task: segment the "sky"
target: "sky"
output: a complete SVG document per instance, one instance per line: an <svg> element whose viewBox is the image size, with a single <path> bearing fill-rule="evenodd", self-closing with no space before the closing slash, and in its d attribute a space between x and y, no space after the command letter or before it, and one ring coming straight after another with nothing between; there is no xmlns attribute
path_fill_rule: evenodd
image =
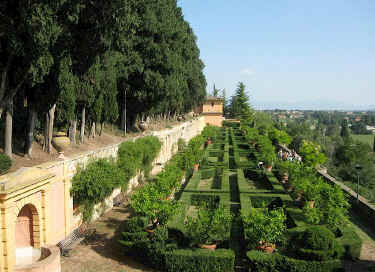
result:
<svg viewBox="0 0 375 272"><path fill-rule="evenodd" d="M281 106L322 107L320 108L369 107L375 105L375 0L316 0L312 1L294 0L179 0L178 4L182 8L185 18L191 25L197 37L202 59L206 66L204 72L208 83L207 90L212 91L214 83L218 89L226 89L227 96L231 96L241 80L245 85L253 106L260 108L269 108Z"/></svg>

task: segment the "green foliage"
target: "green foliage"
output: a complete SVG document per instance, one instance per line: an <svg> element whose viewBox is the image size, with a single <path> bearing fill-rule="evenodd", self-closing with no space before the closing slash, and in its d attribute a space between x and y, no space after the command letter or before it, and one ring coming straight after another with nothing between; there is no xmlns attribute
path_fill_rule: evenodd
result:
<svg viewBox="0 0 375 272"><path fill-rule="evenodd" d="M336 239L334 234L330 230L325 227L321 226L314 226L307 228L304 232L300 233L294 242L298 246L297 251L298 256L303 259L310 260L323 261L331 259L336 259L342 257L344 252L344 248Z"/></svg>
<svg viewBox="0 0 375 272"><path fill-rule="evenodd" d="M215 209L208 204L203 202L198 208L197 215L195 216L188 216L186 223L187 235L190 237L194 244L208 244L222 242L229 237L230 228L232 219L232 216L227 209L222 205L221 205Z"/></svg>
<svg viewBox="0 0 375 272"><path fill-rule="evenodd" d="M12 165L12 161L10 157L3 153L0 153L0 175L5 173L9 170Z"/></svg>
<svg viewBox="0 0 375 272"><path fill-rule="evenodd" d="M220 249L213 251L202 249L191 250L189 249L180 249L166 253L166 270L172 272L176 272L183 271L188 272L205 271L226 272L230 272L234 271L234 267L235 255L232 250Z"/></svg>
<svg viewBox="0 0 375 272"><path fill-rule="evenodd" d="M294 259L277 253L270 254L261 252L259 251L254 250L247 252L248 259L249 257L250 263L251 271L268 272L272 272L276 271L281 272L287 272L291 271L300 272L314 272L318 271L331 272L336 272L343 271L342 269L341 260L317 261L310 261Z"/></svg>
<svg viewBox="0 0 375 272"><path fill-rule="evenodd" d="M153 136L148 136L137 139L135 142L127 141L121 144L118 151L118 158L117 162L119 167L124 173L127 182L128 181L135 176L138 170L143 170L146 176L148 176L150 170L153 162L159 152L161 147L161 143L157 137Z"/></svg>
<svg viewBox="0 0 375 272"><path fill-rule="evenodd" d="M199 164L199 163L202 159L204 154L203 145L205 140L203 136L199 135L190 140L182 155L180 159L180 165L183 169L187 170L192 168L194 164Z"/></svg>
<svg viewBox="0 0 375 272"><path fill-rule="evenodd" d="M151 266L161 269L165 268L165 253L170 250L175 249L175 245L169 243L168 236L168 230L165 226L161 226L154 230L150 237L145 230L144 219L139 217L135 217L126 222L126 227L124 232L122 232L122 236L123 240L118 241L123 245L123 247L126 253L132 255L143 262L145 257Z"/></svg>
<svg viewBox="0 0 375 272"><path fill-rule="evenodd" d="M135 142L136 147L138 152L140 152L141 156L141 165L140 169L144 171L144 172L147 177L152 167L152 163L158 154L161 148L161 143L159 139L157 137L153 136L147 136L137 139Z"/></svg>
<svg viewBox="0 0 375 272"><path fill-rule="evenodd" d="M267 165L272 165L275 163L276 159L275 149L271 141L267 136L259 135L258 135L256 139L256 148L258 152L256 155L256 157L258 161L262 161Z"/></svg>
<svg viewBox="0 0 375 272"><path fill-rule="evenodd" d="M136 171L139 169L141 162L142 154L139 152L138 147L134 142L126 141L120 145L118 152L118 157L117 162L119 167L123 172L125 176L126 181L130 181L129 180L136 175Z"/></svg>
<svg viewBox="0 0 375 272"><path fill-rule="evenodd" d="M304 212L307 218L310 223L319 224L326 224L330 229L334 230L341 226L347 224L348 220L348 212L349 204L345 195L341 189L336 185L334 186L324 183L321 184L320 196L315 203L314 208L311 208L307 206L304 207Z"/></svg>
<svg viewBox="0 0 375 272"><path fill-rule="evenodd" d="M282 208L275 209L271 210L265 209L260 209L250 208L249 211L245 211L241 210L241 216L243 221L244 227L244 231L246 239L248 239L250 243L249 246L254 247L259 245L259 243L275 243L280 242L284 233L286 229L285 221L286 217Z"/></svg>
<svg viewBox="0 0 375 272"><path fill-rule="evenodd" d="M344 140L349 139L350 135L350 131L348 123L348 121L344 119L342 122L341 126L341 130L340 135Z"/></svg>
<svg viewBox="0 0 375 272"><path fill-rule="evenodd" d="M304 140L300 149L299 150L299 155L301 155L303 159L303 162L308 166L315 167L320 164L324 164L326 162L326 158L324 154L321 152L321 148L320 146L313 143L314 142Z"/></svg>
<svg viewBox="0 0 375 272"><path fill-rule="evenodd" d="M282 144L286 146L287 146L291 143L292 139L292 137L288 135L285 131L276 129L272 129L269 133L269 137L272 141L274 145L278 145Z"/></svg>
<svg viewBox="0 0 375 272"><path fill-rule="evenodd" d="M121 186L126 182L124 176L115 163L104 159L99 159L99 160L89 163L85 169L80 168L73 178L71 192L74 202L83 207L83 215L84 221L90 221L94 205L105 200L105 198L112 194L113 190Z"/></svg>
<svg viewBox="0 0 375 272"><path fill-rule="evenodd" d="M168 200L164 198L165 193L159 190L157 186L150 184L149 186L145 186L141 189L137 190L131 197L131 205L133 209L136 213L138 215L147 217L153 224L154 227L160 224L161 225L165 224L170 216L175 212L178 207L177 203Z"/></svg>
<svg viewBox="0 0 375 272"><path fill-rule="evenodd" d="M341 225L340 230L342 233L342 237L338 238L339 242L344 246L345 250L345 257L349 259L355 260L359 259L361 254L363 241L362 240L358 235L355 230L354 227L344 226L346 227L342 226Z"/></svg>
<svg viewBox="0 0 375 272"><path fill-rule="evenodd" d="M209 125L207 125L203 130L201 134L205 139L206 139L210 138L212 141L215 141L217 136L218 136L221 130L220 127Z"/></svg>
<svg viewBox="0 0 375 272"><path fill-rule="evenodd" d="M251 118L253 115L252 110L249 104L249 98L245 91L245 85L241 82L239 82L236 90L234 96L231 97L231 100L229 106L229 111L230 115L232 118L245 119Z"/></svg>

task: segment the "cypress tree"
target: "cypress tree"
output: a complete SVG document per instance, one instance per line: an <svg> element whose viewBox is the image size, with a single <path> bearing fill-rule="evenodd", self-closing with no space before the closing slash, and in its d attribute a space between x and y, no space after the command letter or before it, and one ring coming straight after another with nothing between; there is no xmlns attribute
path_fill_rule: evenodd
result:
<svg viewBox="0 0 375 272"><path fill-rule="evenodd" d="M349 139L350 135L350 131L349 129L348 122L345 118L342 122L341 126L341 130L340 134L343 139L345 140Z"/></svg>

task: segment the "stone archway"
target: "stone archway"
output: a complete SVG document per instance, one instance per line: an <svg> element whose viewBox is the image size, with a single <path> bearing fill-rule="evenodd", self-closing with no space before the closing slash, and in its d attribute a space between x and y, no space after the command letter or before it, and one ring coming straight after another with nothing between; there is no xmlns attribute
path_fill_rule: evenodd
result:
<svg viewBox="0 0 375 272"><path fill-rule="evenodd" d="M16 248L22 248L29 247L40 248L39 233L39 218L37 210L32 204L26 204L20 211L17 217L16 224L15 232L16 244L15 242Z"/></svg>

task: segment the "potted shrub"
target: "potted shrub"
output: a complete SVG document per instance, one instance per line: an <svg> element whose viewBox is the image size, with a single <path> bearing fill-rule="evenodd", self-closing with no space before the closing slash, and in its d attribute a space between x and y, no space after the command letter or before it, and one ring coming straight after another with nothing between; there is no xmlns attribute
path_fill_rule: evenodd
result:
<svg viewBox="0 0 375 272"><path fill-rule="evenodd" d="M250 247L254 247L269 253L273 252L276 246L276 244L282 240L286 227L285 223L286 217L282 208L275 209L271 210L265 209L260 209L250 208L249 212L245 213L244 211L241 211L241 216L243 221L245 237L247 238Z"/></svg>
<svg viewBox="0 0 375 272"><path fill-rule="evenodd" d="M154 186L150 185L151 186L146 186L139 190L134 193L131 198L131 206L137 215L145 217L149 219L150 224L145 231L152 232L157 226L166 224L171 215L175 212L178 207L178 203L171 201L165 199L165 194L159 192Z"/></svg>
<svg viewBox="0 0 375 272"><path fill-rule="evenodd" d="M216 249L217 244L229 238L232 216L228 210L222 205L215 209L215 208L211 206L206 203L204 203L198 207L196 216L188 217L186 223L187 234L192 240L194 244L200 247L212 250Z"/></svg>
<svg viewBox="0 0 375 272"><path fill-rule="evenodd" d="M206 146L210 145L212 142L210 137L208 137L206 141Z"/></svg>

